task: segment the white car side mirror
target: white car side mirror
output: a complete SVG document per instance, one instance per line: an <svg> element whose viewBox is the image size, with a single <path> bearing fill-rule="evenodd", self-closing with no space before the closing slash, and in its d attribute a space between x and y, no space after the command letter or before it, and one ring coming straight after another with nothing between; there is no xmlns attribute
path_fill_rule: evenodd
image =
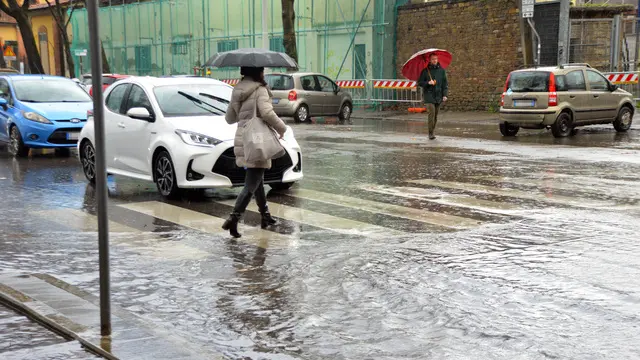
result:
<svg viewBox="0 0 640 360"><path fill-rule="evenodd" d="M129 109L126 114L129 117L135 119L148 121L152 122L153 120L153 116L146 108L140 107L135 107L130 109Z"/></svg>

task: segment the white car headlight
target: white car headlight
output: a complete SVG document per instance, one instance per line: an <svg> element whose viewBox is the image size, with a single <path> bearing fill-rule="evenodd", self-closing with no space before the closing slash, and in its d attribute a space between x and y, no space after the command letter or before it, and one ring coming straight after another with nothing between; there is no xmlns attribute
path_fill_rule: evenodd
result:
<svg viewBox="0 0 640 360"><path fill-rule="evenodd" d="M176 130L176 134L180 136L180 137L186 144L190 145L199 146L212 147L222 143L222 141L214 138L193 132L182 130Z"/></svg>
<svg viewBox="0 0 640 360"><path fill-rule="evenodd" d="M43 116L34 112L23 112L23 116L25 119L44 124L52 124L52 122Z"/></svg>
<svg viewBox="0 0 640 360"><path fill-rule="evenodd" d="M294 137L293 130L290 126L287 126L287 129L285 133L284 132L283 140L288 142L295 139Z"/></svg>

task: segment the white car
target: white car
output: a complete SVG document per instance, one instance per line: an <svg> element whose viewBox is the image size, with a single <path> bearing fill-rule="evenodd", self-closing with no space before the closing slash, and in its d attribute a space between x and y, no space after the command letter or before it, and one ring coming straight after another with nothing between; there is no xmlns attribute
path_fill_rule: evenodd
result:
<svg viewBox="0 0 640 360"><path fill-rule="evenodd" d="M174 197L183 189L211 188L241 186L244 182L245 169L236 166L233 145L237 124L228 125L224 117L231 97L232 87L220 81L204 78L174 78L132 77L120 81L106 90L104 111L106 158L107 173L155 182L160 193L166 197ZM266 171L264 181L273 188L279 190L287 189L303 178L300 147L288 126L284 138L281 142L286 150L286 155L272 161L272 168ZM93 183L95 179L95 143L93 114L91 113L79 136L78 153L86 178Z"/></svg>

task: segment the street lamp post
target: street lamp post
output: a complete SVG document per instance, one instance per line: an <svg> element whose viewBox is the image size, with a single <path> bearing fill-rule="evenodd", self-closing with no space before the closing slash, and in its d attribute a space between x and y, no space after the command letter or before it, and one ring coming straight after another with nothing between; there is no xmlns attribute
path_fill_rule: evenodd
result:
<svg viewBox="0 0 640 360"><path fill-rule="evenodd" d="M267 21L268 15L267 0L262 0L262 17L261 21L262 25L262 46L265 50L269 50L269 45L268 30Z"/></svg>
<svg viewBox="0 0 640 360"><path fill-rule="evenodd" d="M111 335L112 330L111 321L110 290L109 257L109 237L107 207L108 196L106 166L105 161L105 146L102 77L102 66L101 45L99 33L98 4L97 0L87 0L86 4L87 8L89 31L93 96L93 110L95 138L96 183L99 251L100 310L101 330L101 335L106 336Z"/></svg>

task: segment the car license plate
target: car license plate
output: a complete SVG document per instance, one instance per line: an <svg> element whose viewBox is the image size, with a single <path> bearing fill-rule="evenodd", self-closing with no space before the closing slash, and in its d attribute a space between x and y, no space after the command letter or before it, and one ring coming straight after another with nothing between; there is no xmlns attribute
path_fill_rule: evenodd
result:
<svg viewBox="0 0 640 360"><path fill-rule="evenodd" d="M514 100L514 106L517 107L534 107L535 105L535 100Z"/></svg>
<svg viewBox="0 0 640 360"><path fill-rule="evenodd" d="M79 133L77 132L70 132L68 133L67 134L67 140L78 140L79 138Z"/></svg>
<svg viewBox="0 0 640 360"><path fill-rule="evenodd" d="M273 104L279 104L279 100L281 99L273 99Z"/></svg>

